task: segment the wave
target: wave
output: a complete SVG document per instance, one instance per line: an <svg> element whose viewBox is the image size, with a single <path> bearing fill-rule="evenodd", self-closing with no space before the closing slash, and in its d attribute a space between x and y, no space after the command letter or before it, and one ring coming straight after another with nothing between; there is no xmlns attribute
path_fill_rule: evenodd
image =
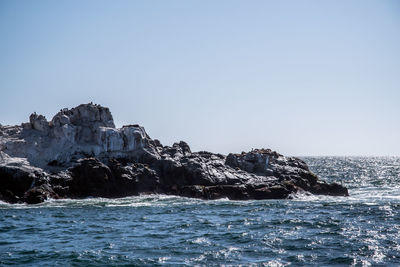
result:
<svg viewBox="0 0 400 267"><path fill-rule="evenodd" d="M206 200L169 195L160 194L133 196L121 198L110 198L92 197L81 199L50 199L42 203L33 205L29 204L11 204L0 201L0 209L23 209L46 208L71 208L94 207L154 207L182 205L237 205L243 206L255 204L277 202L282 204L288 201L318 203L347 203L382 204L382 202L400 203L400 187L385 187L379 188L377 187L367 186L349 190L350 197L344 197L320 195L315 195L305 192L301 192L290 195L290 199L286 200L248 200L244 201L236 200L230 200L225 198L214 200Z"/></svg>
<svg viewBox="0 0 400 267"><path fill-rule="evenodd" d="M12 208L16 209L47 208L66 208L97 207L146 207L182 205L189 205L205 203L210 204L225 203L237 203L243 201L232 201L226 198L214 200L205 200L171 195L157 194L133 196L119 198L113 198L91 197L80 199L72 199L68 198L62 199L49 199L42 203L36 204L12 204L0 201L0 209L8 209Z"/></svg>
<svg viewBox="0 0 400 267"><path fill-rule="evenodd" d="M378 204L382 204L382 202L396 202L400 203L400 187L385 188L369 187L364 187L356 189L349 189L349 197L343 197L320 195L314 195L307 193L300 193L292 194L291 197L294 201L315 202L342 203L362 203L369 204L373 203Z"/></svg>

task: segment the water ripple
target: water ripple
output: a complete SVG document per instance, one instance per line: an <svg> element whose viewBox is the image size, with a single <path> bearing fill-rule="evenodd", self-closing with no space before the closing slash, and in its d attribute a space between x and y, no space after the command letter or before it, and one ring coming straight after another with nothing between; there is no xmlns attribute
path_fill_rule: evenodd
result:
<svg viewBox="0 0 400 267"><path fill-rule="evenodd" d="M350 188L350 197L315 196L303 194L295 195L293 200L242 201L214 200L207 201L171 196L142 196L113 199L96 198L77 200L52 200L36 205L12 205L0 202L0 265L83 266L101 266L124 265L135 266L228 265L281 266L314 266L341 265L366 266L370 265L393 266L400 265L400 158L349 158L319 157L305 159L313 171L326 180L342 183Z"/></svg>

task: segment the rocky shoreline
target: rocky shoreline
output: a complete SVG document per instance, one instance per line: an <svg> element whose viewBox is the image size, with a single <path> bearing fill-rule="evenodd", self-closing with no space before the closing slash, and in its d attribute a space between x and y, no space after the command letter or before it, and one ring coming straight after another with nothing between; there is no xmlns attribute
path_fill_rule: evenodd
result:
<svg viewBox="0 0 400 267"><path fill-rule="evenodd" d="M112 115L108 108L90 103L70 109L62 109L48 122L44 116L33 113L28 123L23 123L19 126L0 126L0 200L12 203L26 203L31 204L40 203L50 198L121 197L143 194L167 194L206 199L228 198L234 200L263 199L284 199L297 192L338 196L348 196L348 189L336 183L329 184L320 180L309 169L305 162L297 158L284 156L268 149L256 149L246 153L224 155L207 152L192 152L187 143L181 141L170 146L164 146L158 141L150 138L143 127L136 125L128 125L117 129L114 124Z"/></svg>

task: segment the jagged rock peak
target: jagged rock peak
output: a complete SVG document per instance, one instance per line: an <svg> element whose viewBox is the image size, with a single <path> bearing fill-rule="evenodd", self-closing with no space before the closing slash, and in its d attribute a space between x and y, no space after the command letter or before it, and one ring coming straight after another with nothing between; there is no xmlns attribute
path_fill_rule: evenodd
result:
<svg viewBox="0 0 400 267"><path fill-rule="evenodd" d="M29 126L24 128L30 128L45 132L46 131L48 131L49 127L49 123L45 117L46 116L36 114L36 112L35 112L31 114L29 118L30 125L26 125Z"/></svg>
<svg viewBox="0 0 400 267"><path fill-rule="evenodd" d="M53 166L66 168L74 164L77 159L88 156L96 157L103 160L107 160L112 157L133 157L137 158L149 156L158 158L158 154L155 142L147 135L144 128L138 125L130 125L117 129L114 124L112 115L109 109L100 105L90 103L88 104L82 104L74 108L68 109L61 109L49 123L44 116L34 113L30 115L30 119L28 123L22 123L22 128L18 126L11 126L7 128L1 127L0 134L3 138L0 139L0 152L4 153L13 158L25 158L33 166L47 169Z"/></svg>
<svg viewBox="0 0 400 267"><path fill-rule="evenodd" d="M22 123L22 127L25 129L34 129L43 132L47 132L50 128L59 127L66 125L89 127L104 127L115 128L115 126L112 115L109 108L96 104L89 103L87 104L82 104L76 107L70 109L66 108L62 109L54 116L50 122L48 122L45 116L37 114L36 112L32 113L29 118L29 123Z"/></svg>
<svg viewBox="0 0 400 267"><path fill-rule="evenodd" d="M70 124L78 126L88 126L96 124L98 126L106 127L115 128L115 126L112 115L109 108L96 104L90 103L86 104L82 104L74 108L69 109L65 108L60 110L53 118L50 123L51 126L61 126L66 124Z"/></svg>

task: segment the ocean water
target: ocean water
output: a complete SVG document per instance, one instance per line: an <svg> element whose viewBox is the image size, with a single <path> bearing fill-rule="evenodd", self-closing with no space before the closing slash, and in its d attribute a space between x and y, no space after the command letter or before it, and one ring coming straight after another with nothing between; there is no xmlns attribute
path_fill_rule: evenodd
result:
<svg viewBox="0 0 400 267"><path fill-rule="evenodd" d="M310 157L304 158L312 170L323 179L341 183L349 188L350 197L336 197L297 195L291 200L231 201L225 199L208 201L169 196L143 196L118 199L53 200L37 205L11 205L0 202L0 265L39 266L154 266L162 265L177 266L208 265L304 266L400 266L400 158Z"/></svg>

